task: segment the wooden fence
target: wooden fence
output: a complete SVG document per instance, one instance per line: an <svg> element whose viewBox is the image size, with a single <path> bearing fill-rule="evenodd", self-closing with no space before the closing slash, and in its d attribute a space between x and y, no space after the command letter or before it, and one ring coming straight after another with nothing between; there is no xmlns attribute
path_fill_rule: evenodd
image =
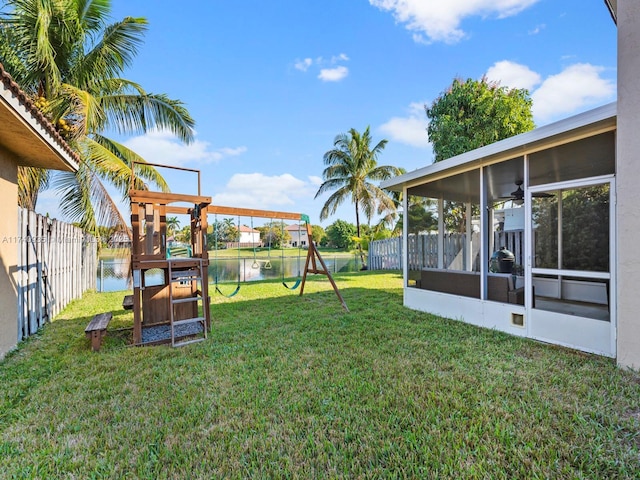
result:
<svg viewBox="0 0 640 480"><path fill-rule="evenodd" d="M387 239L369 242L368 261L367 265L369 270L390 270L394 269L399 270L402 268L402 237L395 237Z"/></svg>
<svg viewBox="0 0 640 480"><path fill-rule="evenodd" d="M80 297L87 289L96 289L97 253L97 243L95 238L72 225L48 218L19 207L18 251L17 276L19 341L33 334L62 310L70 301Z"/></svg>
<svg viewBox="0 0 640 480"><path fill-rule="evenodd" d="M408 242L408 261L410 270L419 270L423 268L438 268L438 233L427 233L429 234L409 235ZM374 241L369 244L368 266L369 270L378 270L401 269L403 264L402 253L402 241L401 236L389 239ZM443 263L448 268L463 269L466 252L465 248L466 235L462 233L447 233L444 237ZM496 232L494 236L494 244L496 249L504 246L515 254L515 263L523 264L523 250L524 242L523 231L515 231L511 232ZM475 233L472 239L476 244L473 249L473 254L477 257L479 244L479 237ZM478 269L478 257L474 259L474 270Z"/></svg>

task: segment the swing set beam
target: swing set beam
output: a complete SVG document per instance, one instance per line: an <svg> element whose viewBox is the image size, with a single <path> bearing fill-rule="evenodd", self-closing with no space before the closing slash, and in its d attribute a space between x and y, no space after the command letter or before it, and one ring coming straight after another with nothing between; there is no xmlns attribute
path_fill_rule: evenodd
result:
<svg viewBox="0 0 640 480"><path fill-rule="evenodd" d="M209 205L207 208L207 213L227 215L238 216L243 216L265 218L273 218L292 220L303 220L305 215L298 213L271 211L256 209L250 209L244 208Z"/></svg>
<svg viewBox="0 0 640 480"><path fill-rule="evenodd" d="M307 275L309 273L326 275L329 280L336 295L340 301L343 308L348 312L350 312L334 280L312 239L312 229L307 215L299 213L272 211L257 209L252 209L214 205L208 205L206 208L206 213L239 216L245 216L262 218L295 220L298 221L304 221L309 242L306 261L300 289L300 296L303 296ZM317 267L317 262L319 262L322 268Z"/></svg>

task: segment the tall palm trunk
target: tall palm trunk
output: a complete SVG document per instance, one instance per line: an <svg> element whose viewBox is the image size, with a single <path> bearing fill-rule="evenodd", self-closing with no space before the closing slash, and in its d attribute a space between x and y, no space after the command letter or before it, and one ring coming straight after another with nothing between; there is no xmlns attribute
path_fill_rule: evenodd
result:
<svg viewBox="0 0 640 480"><path fill-rule="evenodd" d="M359 207L357 199L355 203L356 209L355 207L356 219L356 227L357 235L358 239L361 239L360 229L359 211ZM367 268L364 257L364 252L362 246L361 240L358 243L358 248L361 260L362 266L361 270L366 270Z"/></svg>

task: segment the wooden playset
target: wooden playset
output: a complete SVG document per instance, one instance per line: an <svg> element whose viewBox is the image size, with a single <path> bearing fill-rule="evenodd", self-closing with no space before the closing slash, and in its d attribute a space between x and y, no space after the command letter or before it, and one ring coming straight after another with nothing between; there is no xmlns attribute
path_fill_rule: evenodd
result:
<svg viewBox="0 0 640 480"><path fill-rule="evenodd" d="M304 222L309 242L304 270L300 284L300 296L304 293L307 274L322 274L327 276L344 309L349 310L312 239L312 232L308 217L301 213L282 212L211 205L211 197L201 195L199 170L146 163L151 166L167 168L197 174L197 195L158 192L133 188L136 183L133 174L130 191L132 238L131 261L133 281L133 295L125 299L133 310L134 318L133 341L134 345L148 345L169 343L173 346L180 346L206 339L211 327L210 300L208 291L209 283L209 259L206 239L208 214L256 217ZM190 215L190 243L188 248L173 249L169 246L167 234L167 215ZM158 272L162 272L162 281L158 283Z"/></svg>

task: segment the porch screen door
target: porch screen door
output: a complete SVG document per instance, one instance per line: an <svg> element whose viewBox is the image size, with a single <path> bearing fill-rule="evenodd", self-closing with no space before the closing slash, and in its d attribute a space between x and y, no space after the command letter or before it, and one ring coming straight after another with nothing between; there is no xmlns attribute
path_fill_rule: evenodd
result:
<svg viewBox="0 0 640 480"><path fill-rule="evenodd" d="M530 260L527 270L527 287L532 294L527 304L529 336L541 340L607 356L615 356L615 299L614 250L615 220L613 194L615 190L613 175L575 181L541 185L528 189L527 199L531 221L527 228L530 240Z"/></svg>

